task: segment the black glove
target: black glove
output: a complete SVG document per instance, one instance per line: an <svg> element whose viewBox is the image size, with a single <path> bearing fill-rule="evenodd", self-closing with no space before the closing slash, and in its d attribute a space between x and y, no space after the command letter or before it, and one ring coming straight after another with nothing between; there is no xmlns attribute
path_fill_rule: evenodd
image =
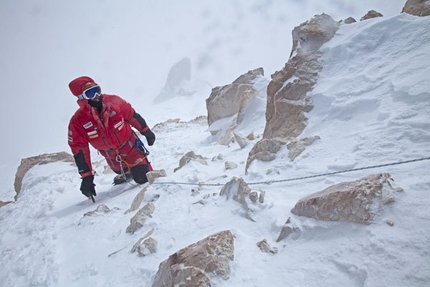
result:
<svg viewBox="0 0 430 287"><path fill-rule="evenodd" d="M141 134L144 135L146 139L149 146L152 146L155 141L156 138L154 133L149 129L147 130Z"/></svg>
<svg viewBox="0 0 430 287"><path fill-rule="evenodd" d="M93 182L94 181L94 177L95 176L91 175L84 178L82 178L81 186L80 189L83 195L87 196L85 197L90 197L91 195L96 196L95 185Z"/></svg>

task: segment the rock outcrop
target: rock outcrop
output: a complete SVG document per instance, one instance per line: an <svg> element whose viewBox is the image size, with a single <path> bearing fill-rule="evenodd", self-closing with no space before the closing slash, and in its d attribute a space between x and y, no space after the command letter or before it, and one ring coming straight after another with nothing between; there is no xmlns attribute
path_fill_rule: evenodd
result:
<svg viewBox="0 0 430 287"><path fill-rule="evenodd" d="M282 70L278 71L272 75L272 79L268 86L267 91L266 122L263 136L263 140L270 141L277 138L287 143L289 139L298 137L306 126L307 119L305 114L311 111L313 107L311 100L307 95L313 88L317 81L317 76L322 67L319 61L321 54L319 49L323 44L331 39L339 28L340 24L335 21L329 16L325 14L321 14L293 29L292 33L293 39L293 46L290 58ZM248 157L247 168L254 159L258 158L255 152L261 153L261 148L251 150ZM273 146L266 143L265 146Z"/></svg>
<svg viewBox="0 0 430 287"><path fill-rule="evenodd" d="M384 16L380 13L374 10L371 10L367 12L366 15L365 15L359 20L362 21L370 19L379 17L383 17Z"/></svg>
<svg viewBox="0 0 430 287"><path fill-rule="evenodd" d="M12 201L8 201L6 202L0 201L0 208L10 203L12 203Z"/></svg>
<svg viewBox="0 0 430 287"><path fill-rule="evenodd" d="M234 132L237 126L244 121L248 106L262 106L258 110L263 118L265 109L263 100L257 98L261 93L265 93L260 88L266 86L268 81L264 76L264 72L262 68L258 68L240 76L231 84L220 87L213 88L209 98L205 100L208 113L208 120L209 130L212 135L217 135L218 139L218 144L227 145L234 140ZM254 113L258 111L253 110ZM255 113L253 116L256 117Z"/></svg>
<svg viewBox="0 0 430 287"><path fill-rule="evenodd" d="M424 0L408 0L402 10L402 12L421 17L428 16L430 15L430 1Z"/></svg>
<svg viewBox="0 0 430 287"><path fill-rule="evenodd" d="M21 160L21 163L17 170L15 177L14 186L16 193L15 199L16 201L21 190L22 180L29 169L36 165L40 165L60 161L64 161L74 163L73 156L65 152L59 152L57 153L44 154L36 156L27 158Z"/></svg>
<svg viewBox="0 0 430 287"><path fill-rule="evenodd" d="M391 179L389 174L377 174L368 176L356 181L340 183L329 187L321 191L305 197L299 200L291 211L293 213L300 216L304 216L327 221L349 221L368 225L372 223L376 215L382 208L386 204L391 203L395 200L393 191L401 191L403 190L393 188L390 182Z"/></svg>
<svg viewBox="0 0 430 287"><path fill-rule="evenodd" d="M153 281L152 287L179 286L211 286L210 281L214 276L222 278L226 280L230 277L230 262L234 257L234 238L231 232L227 230L212 235L173 254L166 260L161 263Z"/></svg>
<svg viewBox="0 0 430 287"><path fill-rule="evenodd" d="M240 76L231 84L220 87L214 87L208 99L206 99L206 105L208 113L208 124L209 126L216 121L220 119L232 116L239 112L240 108L240 103L248 100L254 96L256 92L252 85L258 76L264 76L264 71L262 68L258 68ZM244 97L247 99L242 99Z"/></svg>
<svg viewBox="0 0 430 287"><path fill-rule="evenodd" d="M279 137L297 137L303 130L306 125L306 118L304 113L309 112L313 107L307 93L311 91L317 80L318 72L323 68L318 60L321 54L319 51L320 46L330 40L334 35L338 29L340 24L336 22L328 15L324 14L316 16L310 20L293 29L293 46L290 58L283 69L272 75L272 80L269 84L267 91L266 125L263 138L268 139Z"/></svg>
<svg viewBox="0 0 430 287"><path fill-rule="evenodd" d="M340 23L349 24L356 23L356 21L353 17L349 17L347 18Z"/></svg>

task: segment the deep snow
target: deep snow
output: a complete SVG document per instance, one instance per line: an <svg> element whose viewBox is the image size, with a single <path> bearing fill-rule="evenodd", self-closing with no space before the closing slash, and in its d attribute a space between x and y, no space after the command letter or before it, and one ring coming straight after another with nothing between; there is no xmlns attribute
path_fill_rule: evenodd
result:
<svg viewBox="0 0 430 287"><path fill-rule="evenodd" d="M255 182L280 180L425 157L430 156L430 84L426 76L430 74L430 17L420 18L407 15L396 15L343 26L332 40L322 47L324 68L320 74L318 83L311 95L315 108L308 114L309 122L301 137L318 135L322 137L291 163L286 148L281 149L276 160L269 162L253 162L245 176L244 169L248 153L256 140L241 150L238 145L216 146L205 121L187 121L205 113L204 101L208 94L179 98L153 106L150 111L169 111L172 118L182 118L181 124L170 123L153 128L158 138L149 155L155 169L165 169L168 175L149 187L143 202L155 201L156 210L144 226L132 235L124 233L134 213L123 214L142 187L135 187L121 193L122 187L110 186L113 175L103 175L103 166L97 165L97 205L85 200L78 190L80 181L74 165L57 163L34 167L26 175L18 201L0 209L1 286L149 286L159 264L171 254L216 232L228 229L235 234L235 253L230 280L214 280L215 286L428 286L430 279L430 217L428 193L430 189L429 160L306 180L266 184L251 184ZM356 180L370 173L391 173L395 186L405 190L396 195L396 201L384 209L370 226L341 222L324 222L293 215L290 210L300 198L340 182ZM225 183L234 176L241 177L255 190L266 192L265 203L251 206L255 222L245 219L238 204L217 195L222 187L160 183L166 181L193 183ZM143 258L129 252L132 246L152 228L158 244L158 252ZM207 158L208 166L193 162L173 173L181 157L190 150ZM301 233L275 243L282 227L289 216ZM113 211L98 217L82 217L85 212L93 210L101 203L108 205ZM262 253L255 244L264 238L279 251L274 255ZM247 112L247 116L260 115L256 122L262 122L261 106ZM236 162L238 169L225 170L224 161ZM258 124L253 131L261 137L264 126ZM241 127L244 134L249 132L250 124ZM93 162L104 161L94 152ZM198 189L199 195L191 196L191 189ZM203 198L207 204L193 204ZM152 126L158 123L145 116ZM386 220L394 221L394 226L386 225ZM184 103L195 108L180 108ZM134 106L143 107L138 101Z"/></svg>

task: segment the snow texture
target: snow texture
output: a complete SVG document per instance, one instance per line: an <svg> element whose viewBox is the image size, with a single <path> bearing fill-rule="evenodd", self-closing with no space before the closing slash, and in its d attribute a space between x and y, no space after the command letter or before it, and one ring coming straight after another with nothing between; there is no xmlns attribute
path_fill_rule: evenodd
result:
<svg viewBox="0 0 430 287"><path fill-rule="evenodd" d="M323 67L311 96L315 108L308 114L308 125L300 137L321 136L318 140L293 161L289 161L287 148L283 147L274 161L266 162L253 161L246 176L244 170L249 151L262 134L264 126L256 125L253 131L256 139L242 149L236 144L225 146L216 145L205 120L189 121L206 113L205 100L210 94L194 94L187 97L178 97L149 107L143 96L127 98L127 94L145 94L145 81L162 88L169 67L159 74L141 78L142 87L134 86L137 81L134 77L124 82L122 76L115 80L116 74L128 71L104 62L111 50L130 56L123 42L132 46L139 34L97 44L100 49L99 69L112 75L107 77L100 71L104 89L122 90L120 95L131 102L152 126L171 118L181 118L179 123L172 122L153 128L158 138L150 150L150 159L155 169L165 169L168 177L156 179L147 189L141 207L153 201L156 209L135 234L125 233L135 212L125 213L143 186L122 185L111 187L113 176L103 174L103 166L97 166L96 188L98 193L96 205L85 199L78 191L80 180L74 164L60 162L32 167L24 178L18 201L0 208L0 286L150 286L160 263L179 250L219 231L229 230L235 235L235 251L229 280L215 279L212 286L428 286L430 281L430 179L429 174L430 162L426 160L305 180L252 184L256 182L276 181L349 169L422 158L430 156L430 17L421 18L399 13L393 15L342 26L333 39L321 47ZM325 222L293 215L290 211L300 198L340 182L356 180L373 173L391 173L395 187L401 187L405 192L396 194L395 202L386 206L370 226L344 222ZM248 212L255 222L244 217L241 204L218 195L223 186L201 185L197 183L226 183L234 177L241 178L256 192L265 192L265 201L248 203ZM46 62L47 68L33 77L53 77L53 84L60 92L50 97L67 98L67 83L76 75L96 72L95 68L86 68L87 56L83 56L81 70L75 68L66 75L58 76L59 62ZM62 130L51 129L47 140L54 136L66 140L67 121L77 106L71 101L73 105L61 105L52 109L61 109L65 115L55 118L48 111L36 114L47 122L61 122ZM19 162L15 159L1 165L3 189L0 193L2 200L13 199L13 175ZM130 251L137 241L151 230L153 238L158 241L157 252L142 257ZM260 122L264 114L257 105L246 111L245 121L236 132L246 135L251 131L253 120ZM208 165L192 161L174 173L181 157L190 150L205 157ZM276 242L288 217L300 233ZM36 145L39 153L59 151L42 139L31 137L25 140ZM59 23L64 14L59 5L28 8L37 16L57 8ZM219 85L227 84L253 67L244 66L239 56L238 64L229 59L231 64L242 68ZM88 9L81 13L95 18L96 25L102 25L103 5L101 10ZM262 253L256 244L264 239L278 253ZM109 207L108 213L100 212L95 216L83 216L102 204ZM287 60L288 48L284 46L284 55L275 60L279 70ZM93 29L95 39L111 32L106 25L106 30ZM241 27L237 33L245 37L252 27ZM143 55L136 58L135 65L145 68ZM236 163L238 168L225 170L225 161ZM87 47L92 42L79 39L69 39ZM274 11L270 5L260 13L267 16ZM69 49L61 42L49 44L60 49ZM277 27L287 36L293 27ZM215 23L206 30L219 29L220 24ZM93 161L103 160L93 151ZM357 19L373 8L370 4ZM224 38L217 44L232 45ZM216 13L207 8L207 17ZM185 5L183 9L197 9L191 5ZM187 184L162 184L167 181ZM244 12L243 19L253 19ZM9 10L11 4L0 4ZM316 13L325 12L330 15L330 8ZM320 4L321 10L331 5ZM347 1L328 1L333 4ZM83 49L75 52L86 55ZM154 1L154 9L161 9ZM141 74L136 68L132 73ZM181 35L187 38L185 29Z"/></svg>

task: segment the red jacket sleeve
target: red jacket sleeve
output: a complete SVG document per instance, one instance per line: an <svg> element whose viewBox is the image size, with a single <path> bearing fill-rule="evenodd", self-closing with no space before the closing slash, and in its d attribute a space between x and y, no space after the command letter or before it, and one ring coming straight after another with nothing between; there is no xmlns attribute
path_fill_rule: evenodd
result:
<svg viewBox="0 0 430 287"><path fill-rule="evenodd" d="M118 96L114 95L111 95L111 99L113 104L119 107L124 117L125 121L135 128L141 133L142 133L149 129L148 125L147 125L145 120L141 117L141 115L137 113L131 105L131 104L126 101Z"/></svg>
<svg viewBox="0 0 430 287"><path fill-rule="evenodd" d="M70 121L68 129L68 143L70 147L80 174L83 178L93 174L90 153L89 144L86 137L84 132L83 127L80 123L76 114L75 114Z"/></svg>

